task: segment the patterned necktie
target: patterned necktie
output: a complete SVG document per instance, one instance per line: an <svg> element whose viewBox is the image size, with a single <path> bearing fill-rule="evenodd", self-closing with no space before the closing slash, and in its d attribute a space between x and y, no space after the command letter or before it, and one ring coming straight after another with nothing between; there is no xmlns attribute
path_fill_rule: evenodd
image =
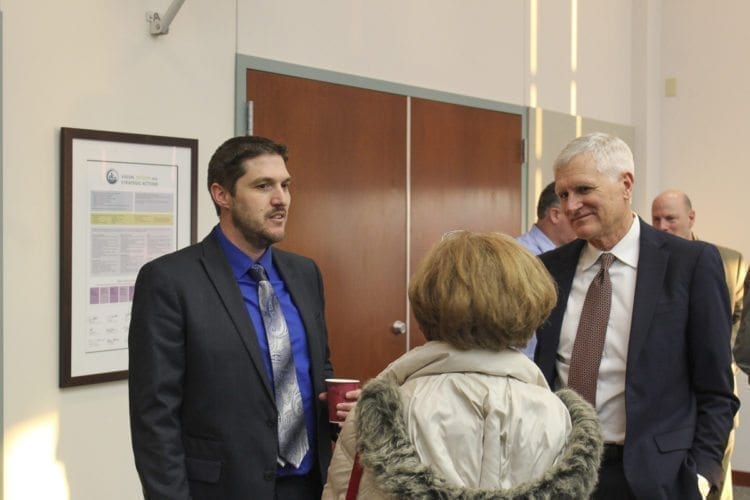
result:
<svg viewBox="0 0 750 500"><path fill-rule="evenodd" d="M612 291L612 287L608 270L615 258L611 253L602 253L599 259L601 267L589 286L584 302L571 356L568 380L568 387L575 390L594 406L596 406L596 393L598 374L601 361L606 331L610 313Z"/></svg>
<svg viewBox="0 0 750 500"><path fill-rule="evenodd" d="M303 403L296 375L287 325L277 297L263 267L257 264L251 267L250 274L258 283L259 304L262 318L265 327L272 367L275 397L278 415L279 464L283 466L288 464L298 467L308 450L307 434L303 414Z"/></svg>

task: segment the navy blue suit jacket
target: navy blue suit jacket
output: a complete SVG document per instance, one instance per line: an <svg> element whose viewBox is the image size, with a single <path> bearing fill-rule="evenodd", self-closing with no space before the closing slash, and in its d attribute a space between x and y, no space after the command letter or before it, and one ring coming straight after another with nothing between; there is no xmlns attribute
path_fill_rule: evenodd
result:
<svg viewBox="0 0 750 500"><path fill-rule="evenodd" d="M698 472L715 485L720 484L722 475L721 461L739 402L733 393L730 344L730 312L721 259L716 248L706 243L689 241L658 231L638 219L641 225L639 257L625 380L626 430L624 453L624 471L629 484L636 498L698 498L697 477ZM580 252L586 243L581 239L539 256L558 284L558 301L548 320L537 332L538 342L535 359L552 388L556 382L556 358L562 322Z"/></svg>
<svg viewBox="0 0 750 500"><path fill-rule="evenodd" d="M277 449L277 412L271 383L267 375L257 337L238 285L220 245L212 234L202 242L149 262L140 270L136 283L129 337L129 383L131 430L136 466L147 499L221 499L274 498ZM318 267L312 260L274 248L273 259L300 314L306 330L315 399L317 468L324 483L331 455L331 431L326 408L317 398L317 394L326 391L324 379L333 375L329 359L322 279Z"/></svg>

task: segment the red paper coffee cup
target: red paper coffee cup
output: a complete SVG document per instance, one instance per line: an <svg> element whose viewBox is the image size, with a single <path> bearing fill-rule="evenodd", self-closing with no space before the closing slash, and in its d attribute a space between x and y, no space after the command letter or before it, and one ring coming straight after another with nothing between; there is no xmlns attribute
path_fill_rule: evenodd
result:
<svg viewBox="0 0 750 500"><path fill-rule="evenodd" d="M344 420L337 416L337 404L347 401L345 396L347 392L358 389L360 381L356 379L346 379L333 378L329 379L326 379L329 422L334 423L339 423Z"/></svg>

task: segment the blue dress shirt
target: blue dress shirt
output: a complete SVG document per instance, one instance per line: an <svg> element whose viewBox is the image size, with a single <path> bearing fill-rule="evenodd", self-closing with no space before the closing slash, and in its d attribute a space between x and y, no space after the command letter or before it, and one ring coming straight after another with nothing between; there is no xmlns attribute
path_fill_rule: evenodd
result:
<svg viewBox="0 0 750 500"><path fill-rule="evenodd" d="M516 240L535 255L539 255L542 253L555 249L556 245L540 230L536 224L530 229L530 230L517 238Z"/></svg>
<svg viewBox="0 0 750 500"><path fill-rule="evenodd" d="M535 224L529 231L516 238L518 242L535 255L540 255L540 254L556 248L556 246ZM534 360L534 354L537 343L536 335L533 334L526 347L519 350L525 354L531 359Z"/></svg>
<svg viewBox="0 0 750 500"><path fill-rule="evenodd" d="M267 375L273 389L273 372L265 329L258 302L258 283L249 274L250 267L257 263L263 267L278 298L289 332L293 358L304 409L304 418L308 436L309 449L298 469L289 465L278 468L278 475L303 475L312 471L316 454L315 443L315 397L311 376L310 360L305 329L300 315L280 275L273 264L271 247L255 262L225 237L218 224L213 231L227 258L242 295L257 335L258 344L261 351Z"/></svg>

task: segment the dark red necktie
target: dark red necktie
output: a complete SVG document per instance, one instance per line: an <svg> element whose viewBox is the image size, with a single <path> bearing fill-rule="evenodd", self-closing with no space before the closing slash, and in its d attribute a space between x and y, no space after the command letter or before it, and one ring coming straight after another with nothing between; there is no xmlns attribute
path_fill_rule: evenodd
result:
<svg viewBox="0 0 750 500"><path fill-rule="evenodd" d="M568 380L568 386L576 391L594 406L596 406L596 392L598 375L610 312L612 292L612 288L608 270L615 258L611 253L602 253L599 259L601 267L588 288L581 314L572 352Z"/></svg>

